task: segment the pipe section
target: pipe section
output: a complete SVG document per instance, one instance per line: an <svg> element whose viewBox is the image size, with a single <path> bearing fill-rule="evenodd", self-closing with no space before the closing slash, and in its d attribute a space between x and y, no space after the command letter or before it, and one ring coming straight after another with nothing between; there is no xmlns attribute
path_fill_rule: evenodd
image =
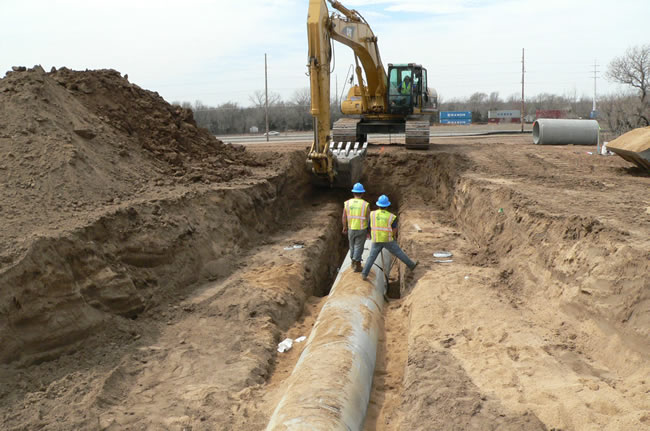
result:
<svg viewBox="0 0 650 431"><path fill-rule="evenodd" d="M550 119L537 119L533 125L533 140L534 144L545 145L565 145L569 144L578 145L597 145L599 137L599 126L596 120L551 119Z"/></svg>
<svg viewBox="0 0 650 431"><path fill-rule="evenodd" d="M384 253L377 260L366 282L362 280L360 273L353 273L348 255L341 267L328 298L317 319L300 357L291 375L286 382L286 391L276 408L266 429L270 431L287 430L320 430L324 431L345 430L362 430L370 395L375 364L378 339L382 317L383 297L387 287L383 268L390 270L390 253ZM368 252L366 248L363 258L367 258Z"/></svg>

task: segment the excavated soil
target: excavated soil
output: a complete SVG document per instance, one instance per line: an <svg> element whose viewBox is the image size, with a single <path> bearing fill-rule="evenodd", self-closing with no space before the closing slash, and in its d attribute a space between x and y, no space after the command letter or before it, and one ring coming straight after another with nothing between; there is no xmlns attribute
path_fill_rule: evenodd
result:
<svg viewBox="0 0 650 431"><path fill-rule="evenodd" d="M346 250L339 219L346 192L312 188L304 168L305 144L276 144L235 147L224 144L195 126L190 112L168 104L156 94L139 88L115 71L34 70L10 73L0 81L0 173L2 180L0 263L0 425L7 430L249 430L264 429L304 345L298 343L286 354L275 351L280 340L309 334ZM420 262L414 273L397 264L393 273L365 430L650 430L650 200L650 177L617 157L591 156L584 147L533 146L530 136L436 138L429 151L408 151L398 145L371 145L363 180L370 202L387 193L399 214L401 247ZM453 252L453 263L438 263L432 254L439 249Z"/></svg>

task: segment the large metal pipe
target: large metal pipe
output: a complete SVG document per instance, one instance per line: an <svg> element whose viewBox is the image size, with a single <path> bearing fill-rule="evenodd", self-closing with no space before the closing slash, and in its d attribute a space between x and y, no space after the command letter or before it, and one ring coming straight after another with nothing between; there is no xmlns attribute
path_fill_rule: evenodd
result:
<svg viewBox="0 0 650 431"><path fill-rule="evenodd" d="M533 125L533 140L534 144L547 145L565 145L569 144L578 145L597 145L599 137L599 126L597 121L592 120L554 119L537 119Z"/></svg>
<svg viewBox="0 0 650 431"><path fill-rule="evenodd" d="M320 312L302 353L286 385L285 393L276 408L266 430L320 430L324 431L345 430L362 430L368 405L373 378L387 277L383 274L383 268L390 272L390 254L386 252L377 261L367 281L362 281L360 273L354 273L350 267L349 255L342 265L325 304ZM364 259L367 258L368 250L364 250Z"/></svg>

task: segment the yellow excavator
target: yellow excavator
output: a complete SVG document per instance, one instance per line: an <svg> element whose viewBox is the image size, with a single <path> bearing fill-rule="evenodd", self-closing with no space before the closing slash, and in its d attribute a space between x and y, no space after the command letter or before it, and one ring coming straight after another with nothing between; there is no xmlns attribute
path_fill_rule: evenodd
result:
<svg viewBox="0 0 650 431"><path fill-rule="evenodd" d="M308 155L307 164L314 176L314 183L339 187L349 187L360 179L367 146L367 135L373 133L404 133L406 149L426 149L429 145L430 116L437 112L437 93L427 87L427 70L418 64L388 64L388 74L382 63L377 44L377 39L366 20L355 10L350 10L335 0L327 0L336 11L330 17L326 0L310 0L307 23L308 31L308 49L311 98L311 113L314 119L314 140ZM332 51L331 40L339 42L353 49L356 66L355 71L358 84L351 87L345 100L341 101L341 113L354 117L337 120L331 128L330 101L330 82Z"/></svg>

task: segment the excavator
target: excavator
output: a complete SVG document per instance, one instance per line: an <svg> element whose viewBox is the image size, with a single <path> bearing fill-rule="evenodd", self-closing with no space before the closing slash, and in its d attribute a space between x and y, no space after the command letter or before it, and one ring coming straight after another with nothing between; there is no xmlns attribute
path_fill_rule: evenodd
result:
<svg viewBox="0 0 650 431"><path fill-rule="evenodd" d="M426 149L429 145L429 117L437 112L437 93L427 87L427 70L417 63L397 64L388 63L388 74L382 63L377 43L377 39L366 20L355 10L350 10L336 0L327 0L336 11L329 15L326 0L310 0L307 20L308 40L308 73L310 80L311 102L310 110L314 124L314 140L308 154L307 163L316 184L338 187L349 187L361 178L367 146L367 135L373 133L404 133L406 149ZM330 83L332 52L332 39L351 48L354 54L357 83L349 89L347 96L341 103L341 112L352 117L342 118L331 127L330 96Z"/></svg>

